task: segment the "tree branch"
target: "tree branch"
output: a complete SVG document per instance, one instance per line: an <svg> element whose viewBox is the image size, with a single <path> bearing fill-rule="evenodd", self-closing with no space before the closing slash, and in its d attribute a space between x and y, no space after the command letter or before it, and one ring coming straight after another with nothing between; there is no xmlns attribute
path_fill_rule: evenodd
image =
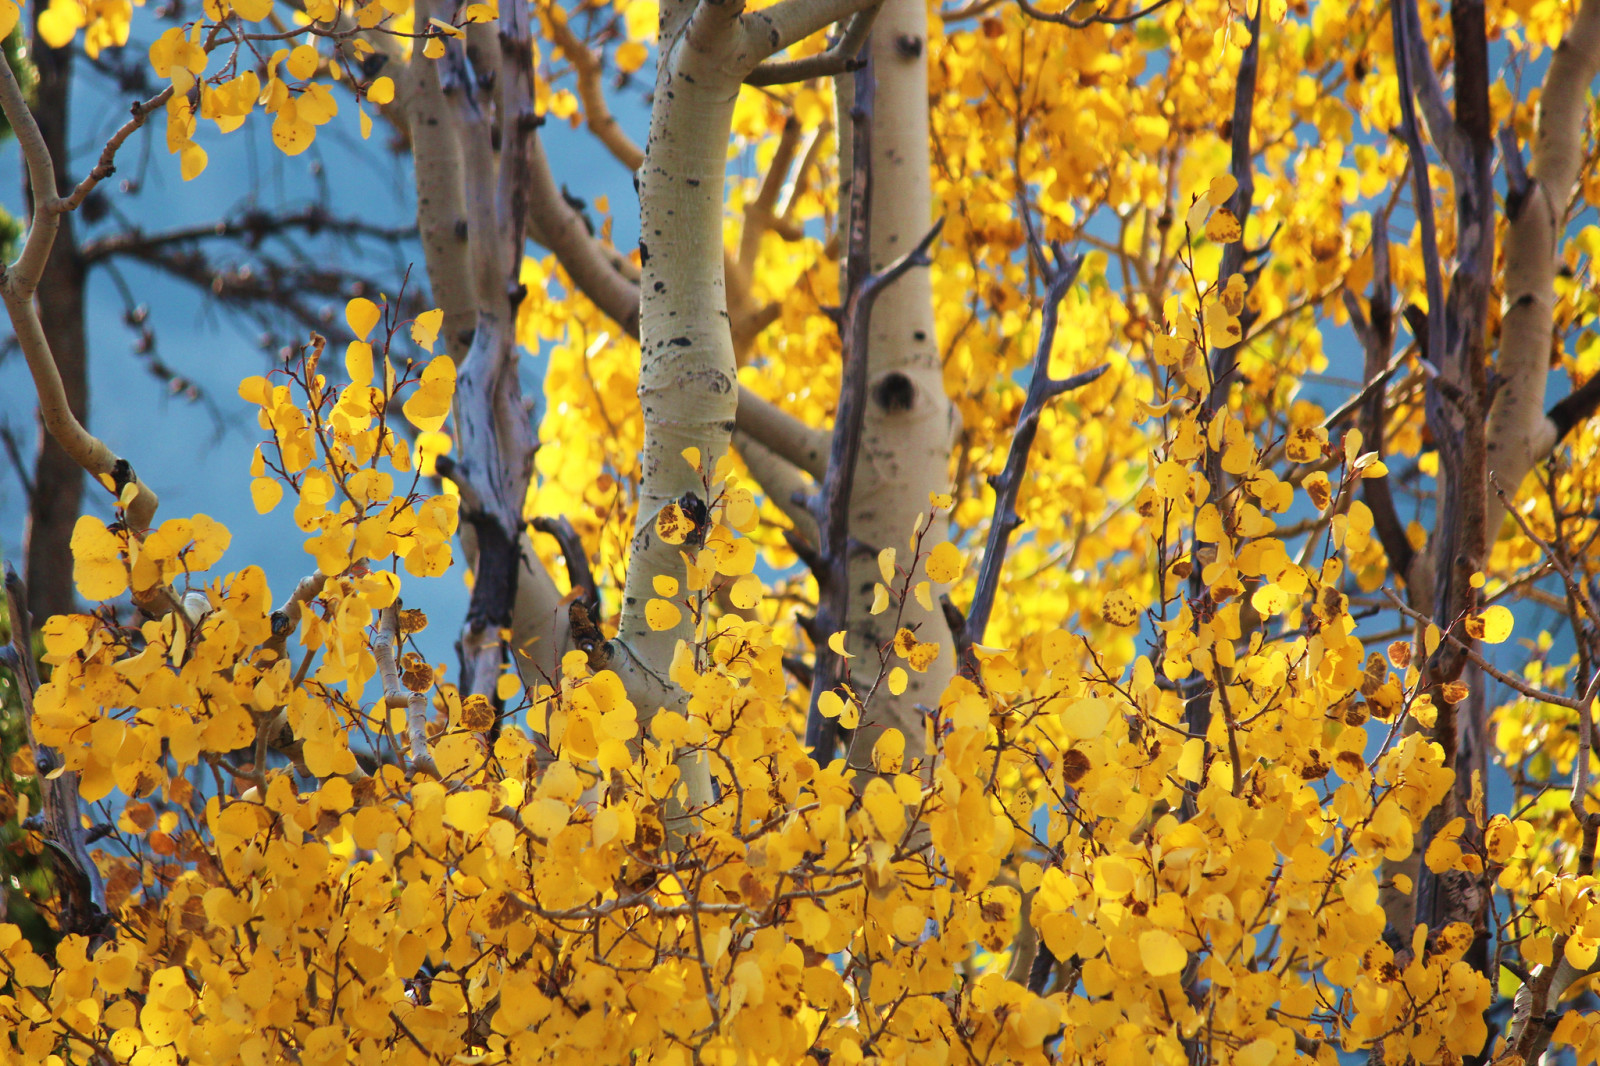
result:
<svg viewBox="0 0 1600 1066"><path fill-rule="evenodd" d="M855 71L861 64L860 53L867 40L881 5L881 1L852 15L835 41L824 51L811 56L789 60L764 60L745 80L745 84L758 87L793 83L820 77L830 77Z"/></svg>
<svg viewBox="0 0 1600 1066"><path fill-rule="evenodd" d="M151 525L159 502L155 494L138 478L131 465L85 429L70 409L60 374L32 299L59 226L59 215L66 209L58 198L53 160L9 63L0 63L0 107L17 137L27 167L34 203L32 222L22 252L0 280L0 292L35 385L41 419L48 432L83 469L111 491L125 508L129 528L137 533Z"/></svg>
<svg viewBox="0 0 1600 1066"><path fill-rule="evenodd" d="M1049 266L1040 261L1047 271L1046 286L1039 340L1031 366L1031 377L1002 472L991 480L996 500L973 599L966 612L965 630L960 639L969 652L963 666L971 668L970 647L984 642L1011 535L1022 522L1014 507L1026 473L1028 461L1043 410L1052 398L1092 383L1108 370L1108 364L1062 379L1051 378L1048 369L1059 319L1060 305L1075 282L1082 260L1076 256Z"/></svg>
<svg viewBox="0 0 1600 1066"><path fill-rule="evenodd" d="M744 15L743 22L746 45L750 52L765 58L776 54L835 23L849 18L877 4L882 0L781 0L759 11ZM702 4L701 9L713 5Z"/></svg>

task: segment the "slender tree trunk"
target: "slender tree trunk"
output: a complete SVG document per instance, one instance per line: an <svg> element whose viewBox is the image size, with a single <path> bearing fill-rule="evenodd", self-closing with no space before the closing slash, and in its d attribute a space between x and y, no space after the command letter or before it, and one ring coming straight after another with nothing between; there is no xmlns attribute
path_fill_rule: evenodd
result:
<svg viewBox="0 0 1600 1066"><path fill-rule="evenodd" d="M75 605L70 537L81 507L84 488L82 469L45 430L41 421L24 542L30 612L38 619L72 611ZM59 231L44 268L37 294L40 317L61 376L68 404L80 423L87 424L88 400L85 300L86 271L75 238L71 213L61 216ZM53 158L58 188L72 188L68 145L69 89L72 72L72 49L51 49L34 32L29 50L39 72L32 111ZM24 191L31 209L32 199L24 171Z"/></svg>
<svg viewBox="0 0 1600 1066"><path fill-rule="evenodd" d="M850 536L873 550L853 553L850 566L851 607L848 619L849 647L866 669L876 670L879 648L895 636L896 611L870 614L874 585L879 579L876 551L893 546L902 562L908 559L907 541L917 516L928 511L930 493L949 491L949 461L960 418L945 392L935 324L930 270L915 267L883 292L873 307L868 344L869 395L849 517ZM878 271L913 248L932 223L931 159L928 122L927 13L921 0L886 0L875 22L870 45L876 82L871 138L870 269ZM897 698L882 687L849 748L851 766L868 767L876 738L885 728L898 728L905 737L908 763L925 755L923 717L917 706L935 706L954 672L953 639L938 607L930 611L908 596L898 624L915 630L920 640L939 642L943 652L924 673L911 672L906 690ZM851 139L841 123L841 144Z"/></svg>

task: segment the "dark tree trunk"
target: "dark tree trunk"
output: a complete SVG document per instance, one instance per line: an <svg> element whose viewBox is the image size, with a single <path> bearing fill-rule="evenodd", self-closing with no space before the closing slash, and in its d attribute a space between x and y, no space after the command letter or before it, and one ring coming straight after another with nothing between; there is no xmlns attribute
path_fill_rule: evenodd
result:
<svg viewBox="0 0 1600 1066"><path fill-rule="evenodd" d="M38 620L75 609L70 542L72 529L80 511L84 488L83 471L44 430L41 423L24 543L30 611ZM41 320L63 382L71 410L86 426L88 399L85 305L86 268L79 253L71 214L65 214L43 273L37 296ZM64 192L73 188L68 148L69 88L72 70L71 48L56 50L45 44L35 29L29 51L39 71L32 110L54 161L57 186ZM32 197L23 180L31 213Z"/></svg>

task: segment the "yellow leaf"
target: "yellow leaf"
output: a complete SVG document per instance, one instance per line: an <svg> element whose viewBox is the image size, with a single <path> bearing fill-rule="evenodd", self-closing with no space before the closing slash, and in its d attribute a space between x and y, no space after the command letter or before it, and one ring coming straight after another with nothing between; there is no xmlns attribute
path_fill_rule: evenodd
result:
<svg viewBox="0 0 1600 1066"><path fill-rule="evenodd" d="M283 487L275 478L267 477L257 477L252 480L250 489L253 502L258 514L266 514L273 510L283 495Z"/></svg>
<svg viewBox="0 0 1600 1066"><path fill-rule="evenodd" d="M8 37L20 19L20 8L11 0L0 0L0 39Z"/></svg>
<svg viewBox="0 0 1600 1066"><path fill-rule="evenodd" d="M1173 935L1161 929L1149 929L1140 934L1138 943L1140 959L1148 972L1157 977L1178 974L1183 970L1188 960L1187 952Z"/></svg>
<svg viewBox="0 0 1600 1066"><path fill-rule="evenodd" d="M751 610L759 604L763 591L760 579L755 574L749 574L736 579L729 591L729 600L739 610Z"/></svg>
<svg viewBox="0 0 1600 1066"><path fill-rule="evenodd" d="M666 543L674 545L682 544L696 528L696 523L675 503L667 503L658 514L655 525L657 533Z"/></svg>
<svg viewBox="0 0 1600 1066"><path fill-rule="evenodd" d="M881 549L877 557L880 575L884 585L893 585L896 574L895 560L897 551L892 547Z"/></svg>
<svg viewBox="0 0 1600 1066"><path fill-rule="evenodd" d="M37 26L41 37L51 48L60 49L68 45L73 39L78 28L84 24L82 9L77 3L63 3L57 0L38 15ZM13 28L17 19L16 10L13 6L8 18Z"/></svg>
<svg viewBox="0 0 1600 1066"><path fill-rule="evenodd" d="M406 419L420 430L435 431L440 429L448 417L456 379L455 363L446 355L434 356L424 369L416 391L401 407Z"/></svg>
<svg viewBox="0 0 1600 1066"><path fill-rule="evenodd" d="M1509 609L1499 604L1488 607L1479 617L1483 627L1481 639L1487 644L1496 644L1504 642L1511 634L1513 626L1513 616Z"/></svg>
<svg viewBox="0 0 1600 1066"><path fill-rule="evenodd" d="M1115 626L1124 627L1135 625L1138 620L1138 607L1129 593L1122 589L1116 589L1106 596L1101 605L1101 616L1109 623Z"/></svg>
<svg viewBox="0 0 1600 1066"><path fill-rule="evenodd" d="M359 340L365 341L380 319L380 310L373 301L359 297L349 300L346 307L346 317L349 327ZM370 345L367 351L370 359ZM368 383L372 379L368 375Z"/></svg>
<svg viewBox="0 0 1600 1066"><path fill-rule="evenodd" d="M875 615L882 613L888 606L889 598L888 591L882 583L874 583L874 590L873 599L870 609L870 614Z"/></svg>
<svg viewBox="0 0 1600 1066"><path fill-rule="evenodd" d="M96 601L108 600L120 595L128 586L128 572L122 557L123 541L108 530L104 523L90 515L81 515L75 525L71 540L71 547L74 560L74 579L85 600Z"/></svg>
<svg viewBox="0 0 1600 1066"><path fill-rule="evenodd" d="M903 668L897 666L891 669L887 677L887 685L892 695L899 696L905 692L909 676Z"/></svg>
<svg viewBox="0 0 1600 1066"><path fill-rule="evenodd" d="M947 542L942 542L934 547L926 563L926 571L931 580L938 583L945 584L956 581L961 575L963 569L961 555L954 545Z"/></svg>
<svg viewBox="0 0 1600 1066"><path fill-rule="evenodd" d="M1222 205L1232 197L1238 186L1236 178L1230 173L1225 173L1212 179L1205 198L1213 205Z"/></svg>
<svg viewBox="0 0 1600 1066"><path fill-rule="evenodd" d="M669 597L676 595L679 589L679 582L674 576L663 574L658 574L652 578L652 584L655 592L658 596Z"/></svg>
<svg viewBox="0 0 1600 1066"><path fill-rule="evenodd" d="M318 61L317 49L311 44L302 44L291 51L284 67L290 75L298 80L306 80L316 72Z"/></svg>
<svg viewBox="0 0 1600 1066"><path fill-rule="evenodd" d="M1496 864L1504 864L1514 858L1521 846L1519 837L1514 823L1504 814L1496 814L1490 819L1485 831L1485 850L1490 861Z"/></svg>
<svg viewBox="0 0 1600 1066"><path fill-rule="evenodd" d="M373 128L373 123L371 118L365 110L358 105L358 119L360 135L363 140L369 139Z"/></svg>
<svg viewBox="0 0 1600 1066"><path fill-rule="evenodd" d="M679 624L682 616L681 612L677 606L666 600L653 598L646 604L646 620L653 631L661 631L673 628Z"/></svg>
<svg viewBox="0 0 1600 1066"><path fill-rule="evenodd" d="M829 637L827 642L829 647L834 653L839 655L844 658L853 658L854 656L846 650L845 644L846 632L841 630L834 633Z"/></svg>
<svg viewBox="0 0 1600 1066"><path fill-rule="evenodd" d="M394 82L387 76L381 76L374 79L368 87L366 94L367 99L373 103L380 106L390 103L394 97Z"/></svg>
<svg viewBox="0 0 1600 1066"><path fill-rule="evenodd" d="M638 71L648 59L648 49L641 43L634 41L627 41L617 47L615 54L615 60L618 67L623 73L632 73Z"/></svg>
<svg viewBox="0 0 1600 1066"><path fill-rule="evenodd" d="M497 681L496 692L498 698L503 702L513 699L521 688L521 680L517 674L509 672L500 676Z"/></svg>
<svg viewBox="0 0 1600 1066"><path fill-rule="evenodd" d="M1211 217L1205 228L1205 234L1208 239L1217 243L1229 243L1239 240L1242 231L1238 219L1227 208L1219 208Z"/></svg>
<svg viewBox="0 0 1600 1066"><path fill-rule="evenodd" d="M1063 727L1069 735L1079 739L1086 739L1099 736L1105 729L1111 718L1112 708L1105 700L1091 697L1072 701L1060 715Z"/></svg>
<svg viewBox="0 0 1600 1066"><path fill-rule="evenodd" d="M490 792L479 789L451 794L446 798L444 806L444 819L449 824L465 833L476 833L486 829L491 802Z"/></svg>
<svg viewBox="0 0 1600 1066"><path fill-rule="evenodd" d="M374 373L373 352L370 344L364 341L355 341L348 346L345 357L346 370L352 383L358 387L363 388L370 386Z"/></svg>
<svg viewBox="0 0 1600 1066"><path fill-rule="evenodd" d="M413 341L422 347L431 351L437 339L438 333L442 325L443 309L434 309L419 314L413 322L410 332ZM389 79L378 79L385 82Z"/></svg>
<svg viewBox="0 0 1600 1066"><path fill-rule="evenodd" d="M904 737L898 729L891 728L884 731L873 746L873 765L880 773L898 773L903 766L905 743Z"/></svg>
<svg viewBox="0 0 1600 1066"><path fill-rule="evenodd" d="M187 181L192 180L205 170L208 160L206 150L190 142L182 151L180 155L180 169L182 180Z"/></svg>

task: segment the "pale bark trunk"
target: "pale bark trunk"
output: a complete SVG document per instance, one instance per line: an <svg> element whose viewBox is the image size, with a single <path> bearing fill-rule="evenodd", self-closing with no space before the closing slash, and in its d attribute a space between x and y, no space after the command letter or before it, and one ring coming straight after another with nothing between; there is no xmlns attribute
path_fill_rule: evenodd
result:
<svg viewBox="0 0 1600 1066"><path fill-rule="evenodd" d="M879 579L875 552L894 546L903 561L915 519L930 508L930 493L948 491L950 456L960 419L946 394L935 328L930 270L914 267L879 296L871 315L868 348L869 395L849 517L850 536L873 550L853 554L850 565L849 648L861 663L877 664L879 647L894 638L895 611L870 614L874 585ZM876 272L912 249L927 232L933 218L927 95L927 12L921 0L886 0L877 17L870 44L876 81L871 140L870 267ZM940 643L942 653L924 673L911 672L906 689L898 698L881 689L850 746L850 765L869 767L874 742L885 729L898 728L905 738L907 763L925 756L923 717L917 706L935 707L954 672L953 640L942 614L908 598L898 624L915 630L920 640ZM850 139L842 128L841 144Z"/></svg>
<svg viewBox="0 0 1600 1066"><path fill-rule="evenodd" d="M1545 398L1553 339L1557 261L1570 198L1584 161L1584 132L1587 127L1589 87L1600 70L1600 1L1585 0L1569 32L1552 56L1541 97L1526 197L1507 205L1508 224L1504 240L1504 312L1496 370L1502 383L1488 416L1489 469L1504 492L1513 497L1526 474L1558 444L1557 426L1545 415ZM1486 533L1492 542L1505 511L1497 495L1490 493Z"/></svg>
<svg viewBox="0 0 1600 1066"><path fill-rule="evenodd" d="M407 116L415 157L419 223L434 300L443 308L446 352L459 364L454 417L458 461L444 466L462 494L462 543L474 572L473 595L460 639L461 692L490 695L513 656L528 685L555 678L571 632L554 584L532 550L523 516L535 445L531 411L521 395L514 322L521 295L519 279L530 174L535 168L529 15L525 6L508 11L496 26L474 28L468 40L473 69L456 45L439 62L414 56ZM503 635L509 628L513 647L507 649Z"/></svg>
<svg viewBox="0 0 1600 1066"><path fill-rule="evenodd" d="M681 546L665 543L656 533L656 521L664 507L688 496L705 502L706 485L681 454L693 446L707 471L727 452L738 401L735 357L726 312L722 235L724 178L733 111L742 78L727 51L738 14L702 5L664 6L662 40L649 137L638 177L641 215L640 400L645 426L640 495L613 662L643 720L683 697L667 675L678 642L694 639L694 624L686 611L676 626L656 632L645 619L645 604L655 596L654 579L663 575L685 585ZM719 18L723 32L696 33L696 21Z"/></svg>

